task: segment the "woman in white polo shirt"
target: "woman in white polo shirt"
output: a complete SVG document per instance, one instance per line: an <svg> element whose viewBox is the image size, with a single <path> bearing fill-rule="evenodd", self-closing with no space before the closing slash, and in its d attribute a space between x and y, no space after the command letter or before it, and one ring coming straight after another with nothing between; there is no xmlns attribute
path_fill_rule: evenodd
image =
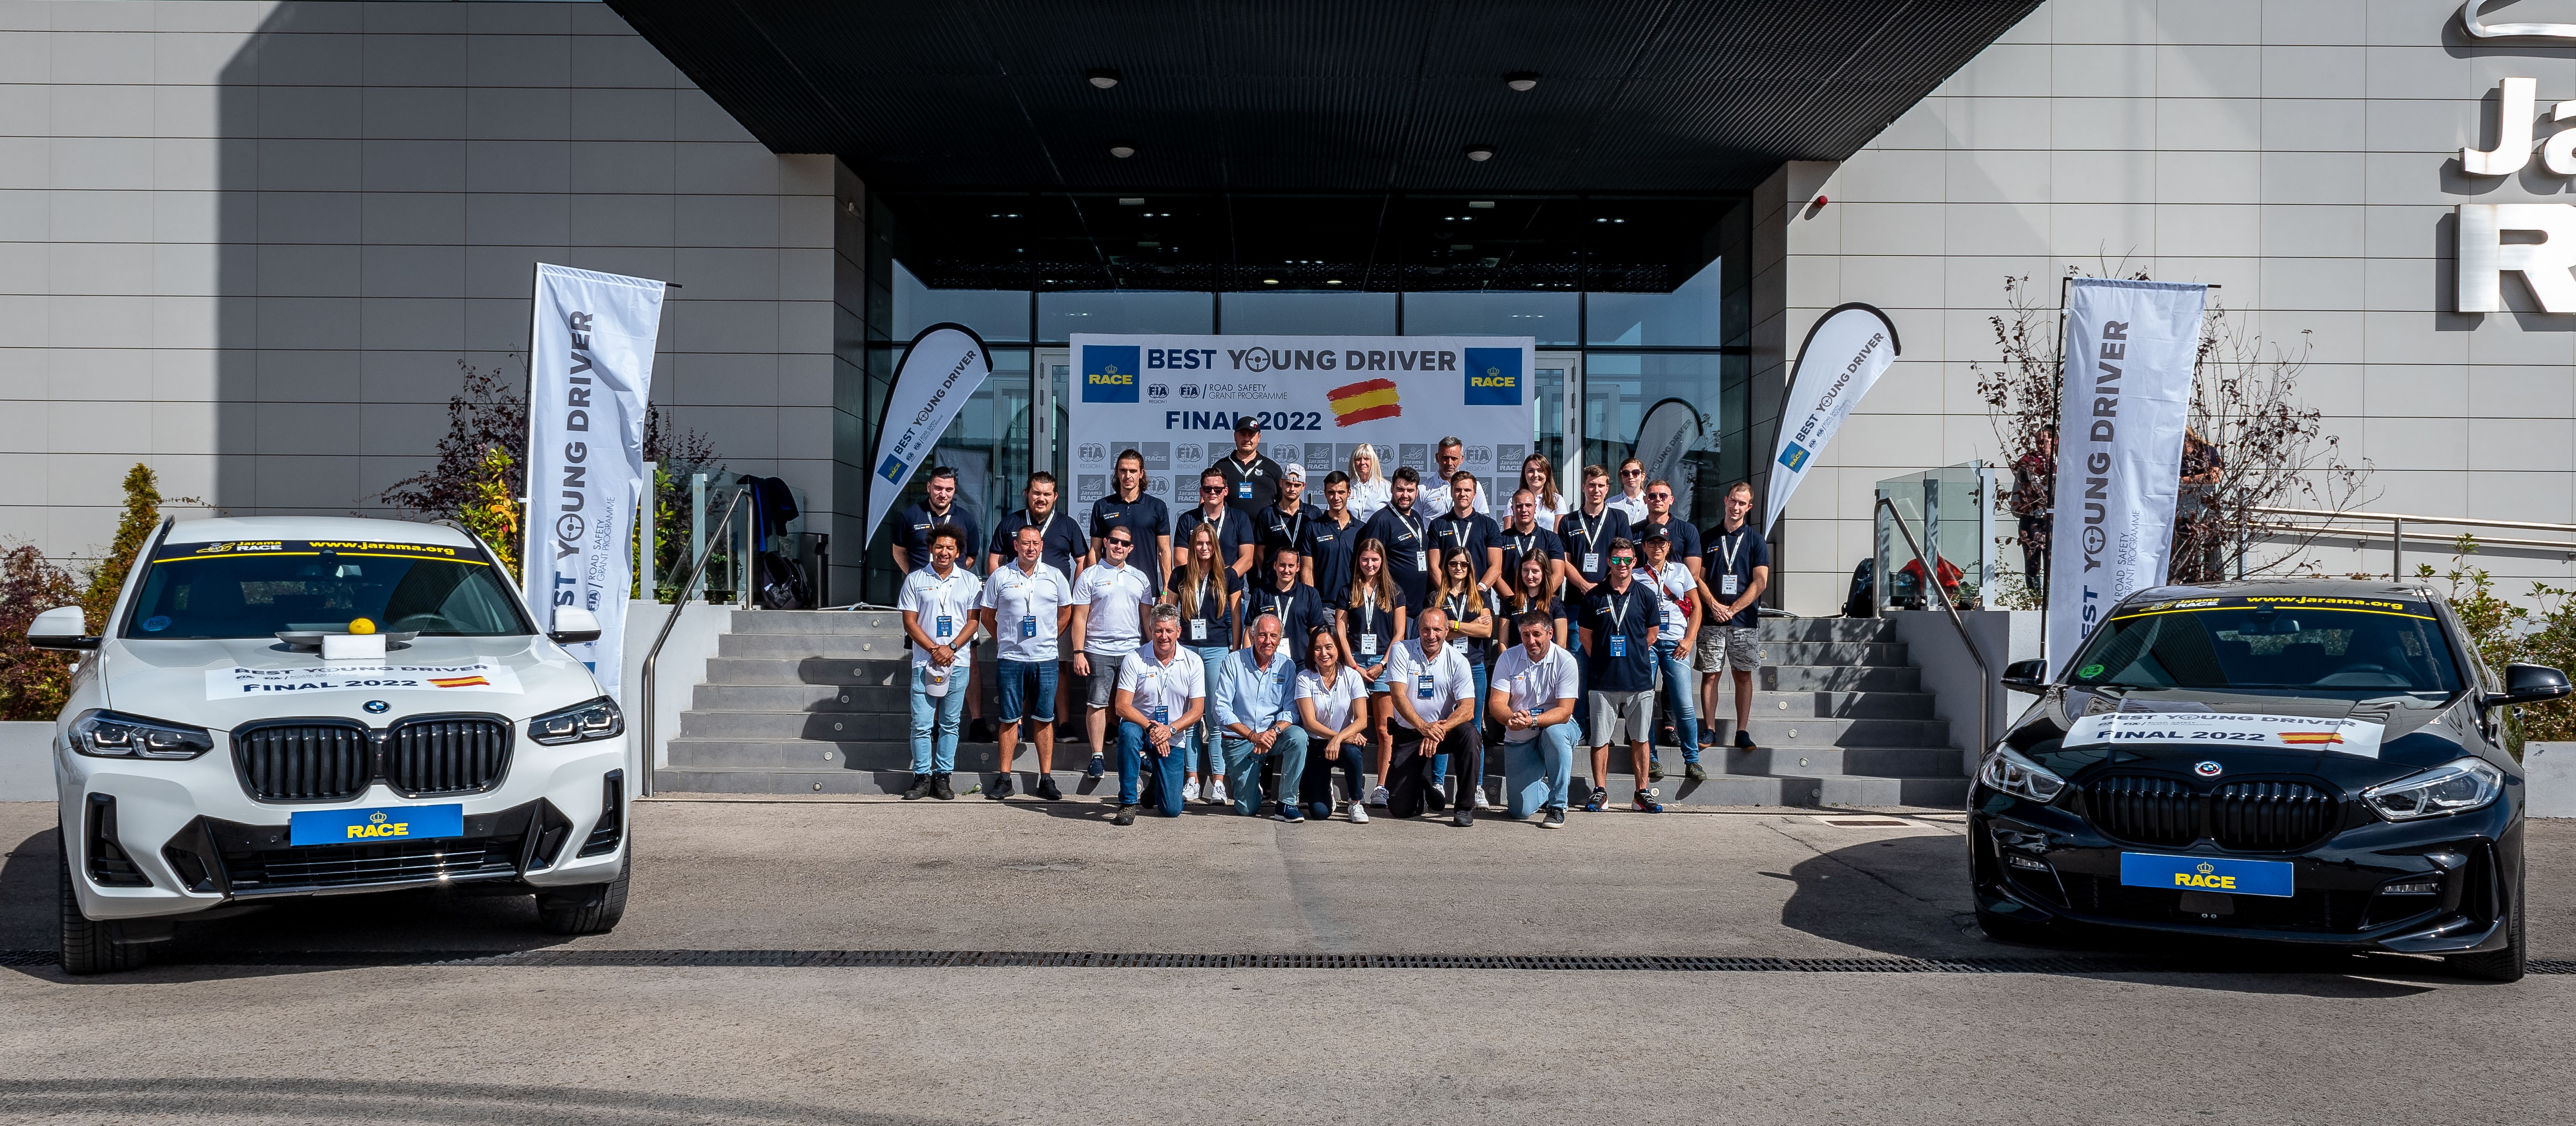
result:
<svg viewBox="0 0 2576 1126"><path fill-rule="evenodd" d="M1332 809L1331 778L1336 771L1345 775L1349 820L1356 825L1368 823L1362 748L1367 745L1370 725L1369 686L1360 671L1344 665L1340 643L1331 632L1319 630L1313 633L1307 670L1300 674L1294 697L1300 722L1309 734L1310 748L1300 794L1313 820L1328 820Z"/></svg>

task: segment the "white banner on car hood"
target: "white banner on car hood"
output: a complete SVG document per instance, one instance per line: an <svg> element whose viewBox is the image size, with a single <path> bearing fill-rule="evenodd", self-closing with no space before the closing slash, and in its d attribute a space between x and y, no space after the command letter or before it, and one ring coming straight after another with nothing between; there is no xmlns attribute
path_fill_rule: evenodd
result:
<svg viewBox="0 0 2576 1126"><path fill-rule="evenodd" d="M531 339L530 440L526 464L529 499L523 557L523 594L541 629L550 629L558 607L581 607L596 616L601 633L596 641L565 646L613 696L619 687L625 609L632 586L634 520L646 489L642 447L664 282L542 264L536 267Z"/></svg>
<svg viewBox="0 0 2576 1126"><path fill-rule="evenodd" d="M2182 451L2207 288L2199 284L2092 278L2072 278L2065 324L2059 446L2046 625L2046 652L2052 678L2059 673L2118 601L2137 590L2161 584L2166 577Z"/></svg>
<svg viewBox="0 0 2576 1126"><path fill-rule="evenodd" d="M351 691L384 692L412 690L437 692L521 694L523 688L514 670L494 657L480 657L471 662L444 664L325 665L305 668L230 668L205 670L207 700L214 701L254 696L294 696Z"/></svg>
<svg viewBox="0 0 2576 1126"><path fill-rule="evenodd" d="M2062 747L2151 743L2243 749L2254 748L2320 751L2377 759L2384 729L2381 724L2358 720L2257 714L2140 712L2099 714L2077 718L2062 741Z"/></svg>
<svg viewBox="0 0 2576 1126"><path fill-rule="evenodd" d="M1895 329L1883 312L1868 304L1854 303L1837 307L1818 320L1799 349L1781 416L1781 425L1769 471L1763 526L1766 537L1781 515L1816 454L1828 444L1860 399L1867 393L1902 350Z"/></svg>
<svg viewBox="0 0 2576 1126"><path fill-rule="evenodd" d="M900 361L882 420L868 490L867 541L872 542L877 527L963 405L991 374L990 356L979 336L963 325L944 323L927 327L909 343Z"/></svg>

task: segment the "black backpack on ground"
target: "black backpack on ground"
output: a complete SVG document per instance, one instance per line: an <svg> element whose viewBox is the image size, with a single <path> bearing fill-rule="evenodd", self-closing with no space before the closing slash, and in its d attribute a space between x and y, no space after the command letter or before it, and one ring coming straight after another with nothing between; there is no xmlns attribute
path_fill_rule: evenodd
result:
<svg viewBox="0 0 2576 1126"><path fill-rule="evenodd" d="M1854 571L1843 611L1844 617L1861 618L1876 617L1874 592L1874 559L1863 559Z"/></svg>

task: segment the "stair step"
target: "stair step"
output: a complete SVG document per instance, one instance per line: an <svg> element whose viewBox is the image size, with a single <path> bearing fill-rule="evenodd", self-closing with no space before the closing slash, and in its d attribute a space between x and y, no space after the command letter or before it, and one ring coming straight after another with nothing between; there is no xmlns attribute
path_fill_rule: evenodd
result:
<svg viewBox="0 0 2576 1126"><path fill-rule="evenodd" d="M1765 640L1758 645L1760 661L1767 665L1879 666L1907 666L1907 646L1896 642L1818 642Z"/></svg>
<svg viewBox="0 0 2576 1126"><path fill-rule="evenodd" d="M701 683L694 688L692 711L879 714L909 717L908 687L842 685Z"/></svg>
<svg viewBox="0 0 2576 1126"><path fill-rule="evenodd" d="M731 610L730 633L734 635L821 635L876 636L899 640L902 635L900 614L895 611L801 611Z"/></svg>
<svg viewBox="0 0 2576 1126"><path fill-rule="evenodd" d="M718 656L800 658L817 657L908 660L909 655L900 634L885 632L850 634L824 633L760 634L725 634L718 639Z"/></svg>
<svg viewBox="0 0 2576 1126"><path fill-rule="evenodd" d="M1930 720L1936 718L1935 697L1930 693L1890 691L1858 692L1798 692L1756 691L1753 719L1802 719L1816 716L1850 718ZM1719 705L1722 714L1732 715L1732 683L1721 689Z"/></svg>
<svg viewBox="0 0 2576 1126"><path fill-rule="evenodd" d="M1804 777L1845 777L1906 775L1937 776L1959 772L1962 751L1949 747L1830 746L1788 749L1764 746L1751 750L1728 748L1703 751L1703 761L1730 775L1770 775ZM1678 769L1668 757L1665 765Z"/></svg>
<svg viewBox="0 0 2576 1126"><path fill-rule="evenodd" d="M1755 681L1759 689L1771 691L1893 692L1919 692L1921 688L1921 670L1903 666L1767 665L1756 672Z"/></svg>
<svg viewBox="0 0 2576 1126"><path fill-rule="evenodd" d="M1762 642L1785 641L1828 642L1896 642L1895 622L1884 619L1804 618L1800 619L1766 619L1760 623L1758 637Z"/></svg>
<svg viewBox="0 0 2576 1126"><path fill-rule="evenodd" d="M734 657L721 655L707 659L706 683L726 685L861 685L894 686L908 691L909 673L908 659L870 660L812 657L797 660L779 657Z"/></svg>
<svg viewBox="0 0 2576 1126"><path fill-rule="evenodd" d="M667 744L666 761L670 766L709 770L771 770L836 771L909 770L911 759L909 738L841 741L778 739L682 737ZM961 772L992 769L999 764L996 744L961 742L956 751L956 769ZM1087 748L1060 746L1059 756L1075 762L1087 761ZM1022 762L1034 764L1034 748L1024 746L1018 749Z"/></svg>
<svg viewBox="0 0 2576 1126"><path fill-rule="evenodd" d="M711 739L792 740L827 742L909 739L910 716L906 713L701 711L682 711L678 737Z"/></svg>
<svg viewBox="0 0 2576 1126"><path fill-rule="evenodd" d="M1765 720L1758 712L1748 728L1757 745L1765 747L1819 747L1848 745L1903 747L1947 746L1951 739L1950 725L1943 720L1818 717ZM1721 736L1732 740L1732 723L1726 723Z"/></svg>
<svg viewBox="0 0 2576 1126"><path fill-rule="evenodd" d="M1966 779L1901 777L1823 778L1718 775L1705 782L1660 785L1662 802L1670 805L1712 806L1885 807L1894 806L1955 807L1965 801ZM656 790L663 793L834 794L890 795L902 793L913 781L909 770L775 770L667 767L655 772ZM1077 769L1053 774L1068 801L1109 805L1117 798L1119 780L1114 770L1099 780L1086 780ZM989 780L989 766L971 771L962 760L951 781L963 801L969 788ZM1633 793L1626 776L1612 776L1610 789L1612 808L1626 809ZM1569 790L1578 817L1591 780L1578 774ZM1015 771L1016 801L1025 801L1035 778L1033 771ZM1501 778L1488 778L1488 797L1499 795ZM1216 813L1224 807L1191 805L1192 813ZM1486 816L1500 821L1499 809Z"/></svg>

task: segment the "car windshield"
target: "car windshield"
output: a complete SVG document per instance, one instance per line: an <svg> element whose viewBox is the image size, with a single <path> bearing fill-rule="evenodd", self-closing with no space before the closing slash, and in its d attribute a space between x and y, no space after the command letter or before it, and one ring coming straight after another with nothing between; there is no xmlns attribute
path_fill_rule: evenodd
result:
<svg viewBox="0 0 2576 1126"><path fill-rule="evenodd" d="M2454 692L2463 683L2432 607L2422 601L2308 596L2202 598L2151 603L2119 611L2100 630L2069 669L2069 682L2079 686L2204 689L2308 689L2341 692Z"/></svg>
<svg viewBox="0 0 2576 1126"><path fill-rule="evenodd" d="M368 619L378 631L441 636L507 636L533 633L512 588L475 552L450 546L377 542L280 540L168 545L157 551L121 636L134 639L257 638L288 631L345 632L354 619Z"/></svg>

